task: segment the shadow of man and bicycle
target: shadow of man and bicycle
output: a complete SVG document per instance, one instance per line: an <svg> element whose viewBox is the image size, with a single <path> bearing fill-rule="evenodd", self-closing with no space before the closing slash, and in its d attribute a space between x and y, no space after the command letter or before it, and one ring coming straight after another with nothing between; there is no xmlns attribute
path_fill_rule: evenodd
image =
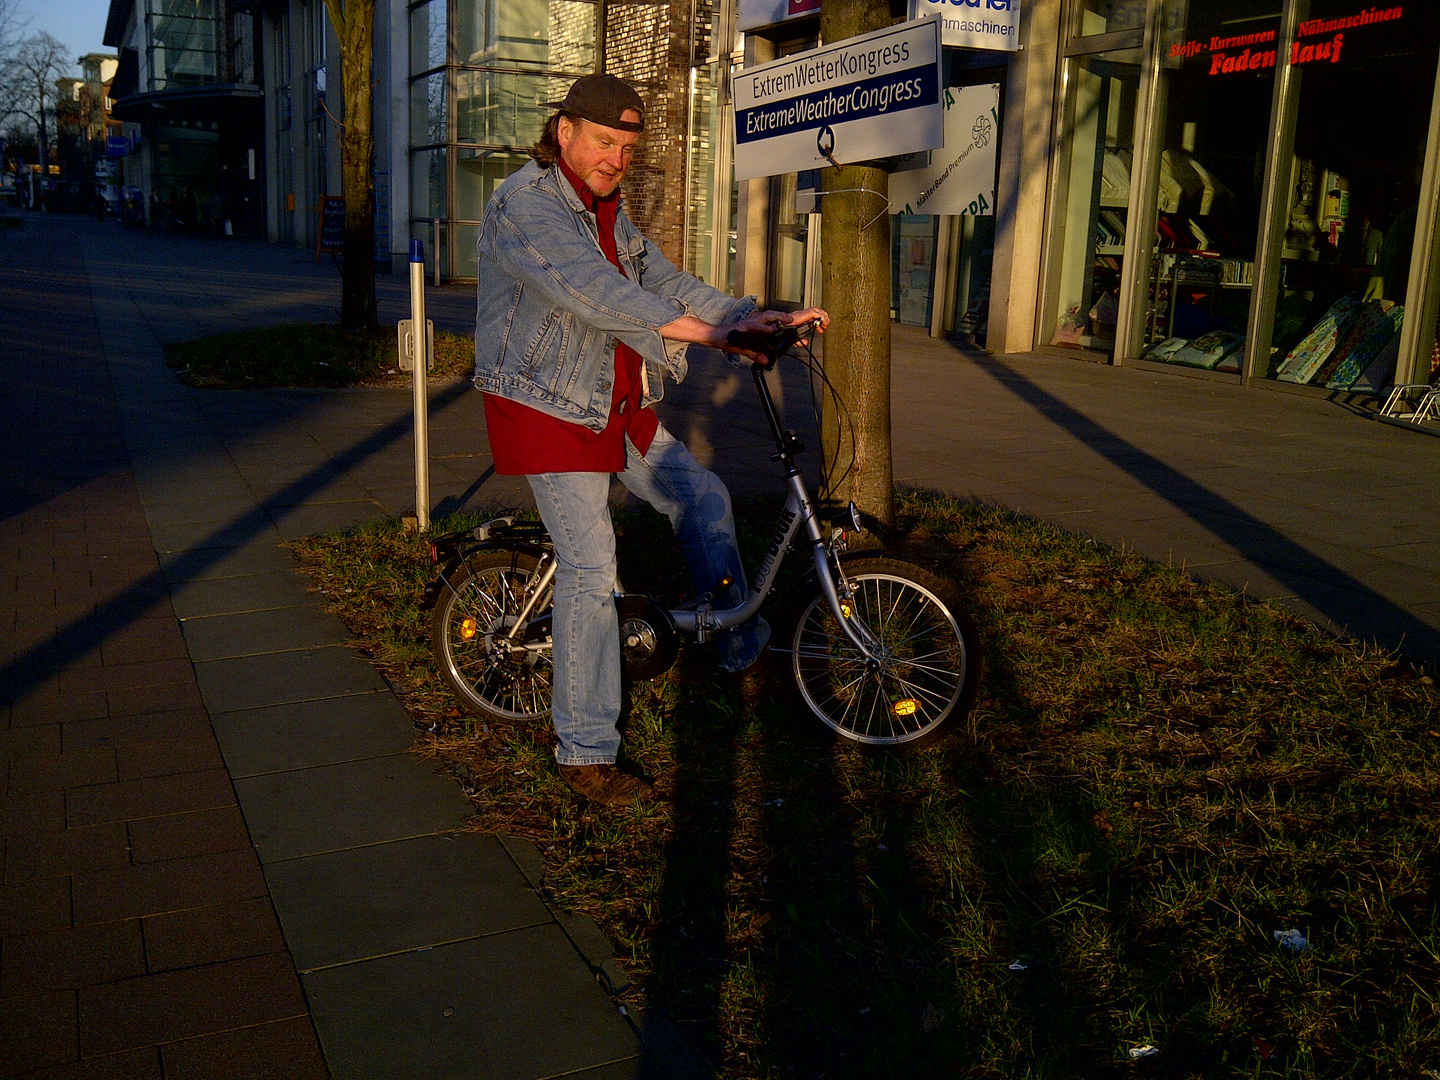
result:
<svg viewBox="0 0 1440 1080"><path fill-rule="evenodd" d="M647 986L652 1007L674 1020L709 1057L733 1056L729 1066L742 1075L865 1077L964 1074L987 1033L955 967L956 954L988 955L986 979L1024 954L1034 969L998 994L1031 1041L1003 1050L1011 1063L1044 1059L1076 1075L1110 1075L1115 1051L1102 1031L1074 1019L1105 1010L1104 992L1088 972L1061 959L1060 925L1068 900L1025 894L1015 884L1029 878L1041 857L1038 838L1064 830L1103 849L1094 799L1073 776L1035 777L1032 786L996 782L998 747L979 738L929 752L914 761L869 758L824 743L799 705L783 704L779 679L773 675L761 691L736 686L712 710L728 721L686 717L676 735L677 801L656 927L654 974ZM1284 533L1048 390L1016 363L968 353L965 357L1042 422L1053 424L1276 579L1335 625L1428 658L1440 655L1435 628ZM926 828L930 779L962 794L964 828L947 838L977 868L967 881L954 877L941 850L912 843ZM744 427L743 395L720 394L720 403L688 410L687 419L709 445L722 446L727 425ZM1021 701L1025 689L1003 653L986 655L983 695ZM971 891L959 925L937 924L928 889ZM1210 1050L1181 1046L1174 1047L1199 1064ZM1118 896L1109 920L1121 930L1123 899ZM802 400L803 386L786 384L791 403Z"/></svg>

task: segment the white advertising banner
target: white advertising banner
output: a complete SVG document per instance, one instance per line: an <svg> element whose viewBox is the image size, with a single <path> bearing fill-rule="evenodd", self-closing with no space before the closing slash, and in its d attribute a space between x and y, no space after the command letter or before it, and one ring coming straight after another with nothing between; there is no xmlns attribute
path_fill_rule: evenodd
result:
<svg viewBox="0 0 1440 1080"><path fill-rule="evenodd" d="M737 30L749 31L757 28L774 25L820 11L820 0L740 0L737 22Z"/></svg>
<svg viewBox="0 0 1440 1080"><path fill-rule="evenodd" d="M910 169L904 161L889 179L890 213L990 216L994 211L998 135L999 83L975 86L948 88L944 91L944 147L929 154L929 163Z"/></svg>
<svg viewBox="0 0 1440 1080"><path fill-rule="evenodd" d="M943 108L941 102L939 19L929 18L894 26L791 57L740 70L733 77L736 141L734 164L737 181L906 154L938 147L943 143Z"/></svg>
<svg viewBox="0 0 1440 1080"><path fill-rule="evenodd" d="M1016 51L1019 47L1020 13L1021 0L912 0L911 13L913 19L935 14L942 19L941 39L943 45L989 50Z"/></svg>

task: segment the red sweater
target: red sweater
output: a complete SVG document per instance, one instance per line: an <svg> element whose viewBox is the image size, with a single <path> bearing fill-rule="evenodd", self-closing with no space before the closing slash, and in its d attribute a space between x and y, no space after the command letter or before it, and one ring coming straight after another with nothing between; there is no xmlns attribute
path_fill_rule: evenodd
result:
<svg viewBox="0 0 1440 1080"><path fill-rule="evenodd" d="M658 427L658 418L652 408L642 408L641 356L626 344L617 342L614 364L614 387L609 422L599 433L583 425L561 420L517 402L489 394L484 395L487 426L496 474L519 475L558 472L619 472L626 465L625 435L642 455L647 452ZM621 273L614 234L619 192L600 199L561 161L559 166L590 212L596 213L600 243L605 256Z"/></svg>

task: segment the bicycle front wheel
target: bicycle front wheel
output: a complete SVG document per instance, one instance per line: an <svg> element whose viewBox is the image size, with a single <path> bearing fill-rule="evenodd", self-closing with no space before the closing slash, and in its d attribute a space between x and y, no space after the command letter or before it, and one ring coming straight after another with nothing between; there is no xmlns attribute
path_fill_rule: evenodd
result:
<svg viewBox="0 0 1440 1080"><path fill-rule="evenodd" d="M519 552L493 551L473 555L450 576L434 608L431 626L432 649L442 674L468 713L496 721L540 720L550 714L552 694L552 655L549 628L550 602L548 596L533 610L525 632L515 641L505 637L522 610L535 577L537 560Z"/></svg>
<svg viewBox="0 0 1440 1080"><path fill-rule="evenodd" d="M863 637L876 643L869 661L842 628L819 589L808 590L793 610L785 637L791 655L789 669L799 696L810 712L837 735L862 747L915 749L939 739L970 706L979 672L973 632L959 607L953 587L927 571L907 563L877 558L846 562L845 573L855 592L845 603L847 617Z"/></svg>

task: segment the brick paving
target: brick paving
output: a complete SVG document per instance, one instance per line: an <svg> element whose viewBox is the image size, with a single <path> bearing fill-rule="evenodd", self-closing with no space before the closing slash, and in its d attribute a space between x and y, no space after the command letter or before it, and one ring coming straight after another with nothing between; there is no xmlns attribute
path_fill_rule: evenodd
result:
<svg viewBox="0 0 1440 1080"><path fill-rule="evenodd" d="M327 1075L306 1005L211 726L163 578L129 463L78 243L72 231L61 226L0 240L0 406L7 415L0 446L0 760L3 771L3 919L0 929L0 1077L322 1077Z"/></svg>

